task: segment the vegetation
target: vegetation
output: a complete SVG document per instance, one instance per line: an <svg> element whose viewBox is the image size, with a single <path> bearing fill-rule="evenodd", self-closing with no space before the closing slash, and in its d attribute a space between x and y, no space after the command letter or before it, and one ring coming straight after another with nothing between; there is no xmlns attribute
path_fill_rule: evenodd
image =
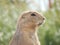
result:
<svg viewBox="0 0 60 45"><path fill-rule="evenodd" d="M8 45L10 40L11 40L11 38L13 35L16 29L16 25L17 19L21 12L22 12L28 9L28 3L27 5L26 0L6 0L8 1L4 0L0 0L0 45ZM52 4L52 8L51 6L47 11L43 12L38 10L36 11L42 12L46 18L45 24L44 24L40 27L38 32L39 38L41 42L41 45L60 45L60 0L56 0L58 1L54 0L54 4Z"/></svg>

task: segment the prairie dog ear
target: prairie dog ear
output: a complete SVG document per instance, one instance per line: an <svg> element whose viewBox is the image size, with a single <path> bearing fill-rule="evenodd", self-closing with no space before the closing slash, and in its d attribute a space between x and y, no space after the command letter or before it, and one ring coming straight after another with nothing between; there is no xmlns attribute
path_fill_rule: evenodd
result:
<svg viewBox="0 0 60 45"><path fill-rule="evenodd" d="M26 13L22 13L21 16L22 20L23 19L25 18L27 14Z"/></svg>
<svg viewBox="0 0 60 45"><path fill-rule="evenodd" d="M24 16L20 17L24 19L26 17Z"/></svg>

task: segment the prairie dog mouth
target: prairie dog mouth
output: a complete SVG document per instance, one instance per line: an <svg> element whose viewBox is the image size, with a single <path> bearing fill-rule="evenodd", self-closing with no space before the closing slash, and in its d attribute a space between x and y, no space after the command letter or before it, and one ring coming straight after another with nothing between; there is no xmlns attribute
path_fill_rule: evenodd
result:
<svg viewBox="0 0 60 45"><path fill-rule="evenodd" d="M43 24L41 23L37 24L39 25Z"/></svg>
<svg viewBox="0 0 60 45"><path fill-rule="evenodd" d="M37 25L39 26L45 23L45 21L41 21L43 22L39 22Z"/></svg>
<svg viewBox="0 0 60 45"><path fill-rule="evenodd" d="M37 26L43 25L41 24L44 22L41 22L37 23Z"/></svg>

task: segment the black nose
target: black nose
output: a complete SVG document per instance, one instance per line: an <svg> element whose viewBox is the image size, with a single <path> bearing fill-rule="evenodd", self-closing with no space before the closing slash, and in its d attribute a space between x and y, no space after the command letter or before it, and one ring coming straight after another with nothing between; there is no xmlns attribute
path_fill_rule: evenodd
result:
<svg viewBox="0 0 60 45"><path fill-rule="evenodd" d="M45 18L42 19L45 20Z"/></svg>
<svg viewBox="0 0 60 45"><path fill-rule="evenodd" d="M33 12L31 15L32 16L36 16Z"/></svg>

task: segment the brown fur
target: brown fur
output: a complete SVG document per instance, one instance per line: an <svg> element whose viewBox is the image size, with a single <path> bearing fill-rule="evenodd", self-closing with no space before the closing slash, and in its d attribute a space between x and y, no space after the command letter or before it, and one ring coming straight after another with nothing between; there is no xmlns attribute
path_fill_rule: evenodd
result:
<svg viewBox="0 0 60 45"><path fill-rule="evenodd" d="M38 28L40 24L41 26L42 22L43 24L44 18L41 14L34 11L28 11L30 12L25 12L21 15L20 16L17 22L17 29L14 36L13 37L10 43L10 45L40 45L40 43L38 39L37 32L37 26ZM31 16L32 13L36 15L35 16Z"/></svg>

